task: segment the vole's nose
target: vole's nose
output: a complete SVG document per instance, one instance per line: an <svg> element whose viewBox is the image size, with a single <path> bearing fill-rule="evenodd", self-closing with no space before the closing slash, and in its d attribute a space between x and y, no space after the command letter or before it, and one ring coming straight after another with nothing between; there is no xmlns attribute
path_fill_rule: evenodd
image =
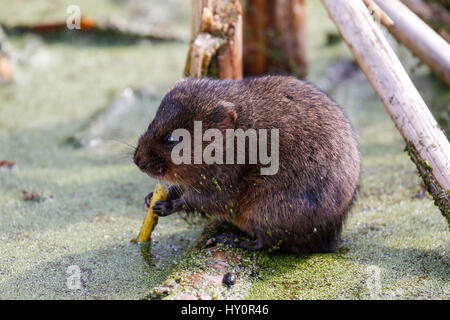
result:
<svg viewBox="0 0 450 320"><path fill-rule="evenodd" d="M134 154L134 155L133 159L135 164L142 170L146 167L145 166L144 162L143 162L141 157L138 152L137 150Z"/></svg>

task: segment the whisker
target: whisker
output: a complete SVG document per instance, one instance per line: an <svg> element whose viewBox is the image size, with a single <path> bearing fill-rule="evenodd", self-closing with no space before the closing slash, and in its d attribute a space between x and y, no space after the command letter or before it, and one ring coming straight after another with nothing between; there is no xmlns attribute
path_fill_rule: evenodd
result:
<svg viewBox="0 0 450 320"><path fill-rule="evenodd" d="M178 177L174 179L175 185L172 184L173 187L178 188L179 193L182 200L188 209L189 205L186 200L183 194L183 190L182 185L189 185L189 187L193 188L193 186L188 184L182 179L179 177Z"/></svg>
<svg viewBox="0 0 450 320"><path fill-rule="evenodd" d="M180 180L176 180L177 185L170 185L174 187L174 188L178 188L178 191L183 201L186 206L187 208L188 206L188 204L183 195L183 191L181 186L179 184L181 183L177 182Z"/></svg>
<svg viewBox="0 0 450 320"><path fill-rule="evenodd" d="M124 145L131 148L132 149L134 150L138 147L133 144L128 143L128 142L115 139L110 139L110 141L113 141Z"/></svg>

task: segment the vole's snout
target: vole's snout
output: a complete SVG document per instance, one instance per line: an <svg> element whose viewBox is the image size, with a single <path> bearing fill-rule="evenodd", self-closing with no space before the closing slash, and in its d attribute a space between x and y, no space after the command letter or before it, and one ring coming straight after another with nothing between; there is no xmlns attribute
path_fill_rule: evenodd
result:
<svg viewBox="0 0 450 320"><path fill-rule="evenodd" d="M145 162L144 160L143 162L143 158L139 149L139 146L134 153L133 159L135 164L142 170L144 171L145 170L147 166Z"/></svg>
<svg viewBox="0 0 450 320"><path fill-rule="evenodd" d="M133 158L134 162L139 169L144 172L154 177L160 177L164 175L166 169L163 161L158 151L158 148L154 146L154 144L148 137L142 136L139 140L138 145L135 151Z"/></svg>
<svg viewBox="0 0 450 320"><path fill-rule="evenodd" d="M137 167L143 171L147 171L146 170L148 166L148 162L144 153L145 147L144 145L143 147L144 140L143 142L144 136L143 134L139 139L138 144L136 148L134 153L133 160Z"/></svg>

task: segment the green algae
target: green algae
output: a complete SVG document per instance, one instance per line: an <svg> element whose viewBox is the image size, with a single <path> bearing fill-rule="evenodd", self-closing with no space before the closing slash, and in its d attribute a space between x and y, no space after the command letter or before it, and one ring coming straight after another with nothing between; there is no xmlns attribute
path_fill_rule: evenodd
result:
<svg viewBox="0 0 450 320"><path fill-rule="evenodd" d="M426 160L422 160L420 156L415 148L410 141L408 142L405 148L405 150L408 154L410 158L417 166L419 175L422 179L426 189L433 198L434 199L434 203L440 210L444 217L446 217L450 229L450 190L443 190L442 188L436 181L432 175L433 168L431 166Z"/></svg>
<svg viewBox="0 0 450 320"><path fill-rule="evenodd" d="M151 250L152 260L142 257L140 248L128 241L136 236L145 214L144 197L152 189L155 182L144 175L132 163L132 148L139 136L147 127L163 94L180 76L187 48L184 43L131 42L101 37L62 34L51 38L26 34L9 37L8 49L15 62L15 82L8 86L0 86L0 159L14 159L16 166L11 170L0 172L0 235L2 243L0 247L0 298L5 299L139 299L164 280L201 232L201 225L189 224L179 216L162 218L155 232ZM96 146L85 146L73 139L72 143L60 144L64 139L82 131L107 110L120 92L129 87L146 89L150 87L157 97L131 109L126 121L117 130L112 118L105 119L106 128L99 133L105 142ZM72 265L80 269L81 289L70 289L67 285ZM24 201L22 190L32 191L47 198L43 201ZM1 10L0 22L23 22L29 9L16 16L17 20L6 21Z"/></svg>
<svg viewBox="0 0 450 320"><path fill-rule="evenodd" d="M178 214L161 219L155 231L150 260L142 258L140 247L128 242L138 233L144 215L143 198L153 187L154 182L137 170L131 162L132 147L154 114L160 97L181 74L187 50L187 44L138 42L63 35L55 38L42 38L31 35L10 37L12 53L16 58L16 84L0 88L0 157L17 162L14 169L0 172L0 297L4 299L104 299L173 298L191 284L190 273L208 270L209 255L204 245L209 237L226 230L215 228L205 231L200 238L203 221L187 222ZM337 84L325 77L331 66L343 60L351 62L352 58L344 42L326 46L326 33L337 31L318 2L308 1L311 64L309 80L328 88L332 97L343 106L357 129L363 161L362 186L358 199L347 220L338 252L334 254L320 254L301 257L277 252L253 252L222 248L228 252L242 254L243 260L230 266L238 275L239 285L228 291L209 292L211 298L302 299L449 299L450 240L446 222L429 197L413 198L422 187L415 167L403 150L404 142L362 74L357 72ZM74 140L62 145L62 140L84 130L96 117L108 108L118 94L126 88L143 88L151 85L159 99L148 100L148 110L142 106L135 109L132 131L122 131L116 136L109 131L106 143L89 148ZM449 104L448 92L423 66L415 67L413 80L439 122L448 134ZM0 12L0 23L31 23L48 16L48 3L36 2L26 10L14 5ZM82 6L89 15L107 14L123 9L116 1L85 1ZM74 290L67 287L68 267L80 266L82 289ZM54 198L39 202L24 202L22 190L31 190ZM418 63L400 47L395 47L403 62L411 60L410 66ZM379 276L380 287L372 286L375 275ZM174 290L167 289L166 284L174 284ZM182 21L189 20L186 12Z"/></svg>

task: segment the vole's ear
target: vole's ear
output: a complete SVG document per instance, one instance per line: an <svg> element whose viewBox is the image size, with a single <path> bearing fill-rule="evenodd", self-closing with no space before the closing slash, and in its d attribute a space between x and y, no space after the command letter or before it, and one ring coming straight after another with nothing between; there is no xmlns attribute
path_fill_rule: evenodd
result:
<svg viewBox="0 0 450 320"><path fill-rule="evenodd" d="M237 115L234 104L230 102L226 101L221 101L221 107L223 111L224 116L223 123L227 128L235 128L236 125Z"/></svg>

